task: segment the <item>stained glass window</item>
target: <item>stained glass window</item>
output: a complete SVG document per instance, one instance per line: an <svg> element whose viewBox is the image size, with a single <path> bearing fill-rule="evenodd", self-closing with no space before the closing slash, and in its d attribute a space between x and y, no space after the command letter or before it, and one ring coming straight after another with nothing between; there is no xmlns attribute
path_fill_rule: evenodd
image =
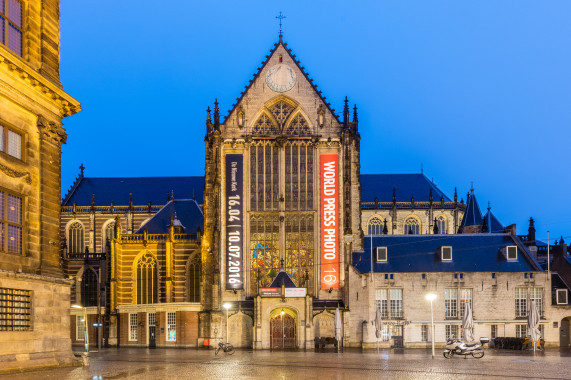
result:
<svg viewBox="0 0 571 380"><path fill-rule="evenodd" d="M250 184L251 210L256 211L270 211L278 209L279 179L279 153L277 144L260 144L251 146L250 159Z"/></svg>
<svg viewBox="0 0 571 380"><path fill-rule="evenodd" d="M286 216L285 225L286 231L286 246L285 269L297 286L310 288L313 283L313 269L314 238L313 215L293 214Z"/></svg>
<svg viewBox="0 0 571 380"><path fill-rule="evenodd" d="M280 269L279 238L279 216L274 214L264 215L252 215L250 219L250 237L251 259L251 292L256 295L259 287L268 287Z"/></svg>
<svg viewBox="0 0 571 380"><path fill-rule="evenodd" d="M313 209L313 156L314 152L312 146L308 144L288 144L285 148L285 204L286 210L309 210Z"/></svg>

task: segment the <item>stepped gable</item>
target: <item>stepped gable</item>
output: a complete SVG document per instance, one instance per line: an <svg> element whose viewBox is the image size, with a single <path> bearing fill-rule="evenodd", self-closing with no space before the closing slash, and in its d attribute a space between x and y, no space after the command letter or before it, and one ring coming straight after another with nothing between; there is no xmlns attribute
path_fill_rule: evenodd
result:
<svg viewBox="0 0 571 380"><path fill-rule="evenodd" d="M199 228L202 232L204 228L204 218L201 208L195 200L171 200L146 223L137 230L134 234L141 234L146 229L149 234L167 234L171 221L171 217L178 220L184 229L184 233L196 233Z"/></svg>
<svg viewBox="0 0 571 380"><path fill-rule="evenodd" d="M195 199L199 204L203 204L204 176L174 177L86 177L80 176L79 180L62 202L62 206L70 206L75 203L79 206L90 206L93 194L96 206L107 206L112 202L116 205L128 205L131 192L134 205L146 205L150 202L154 205L162 205L166 204L170 195L174 193L175 197L181 199Z"/></svg>
<svg viewBox="0 0 571 380"><path fill-rule="evenodd" d="M283 39L282 35L280 35L278 43L275 43L269 54L265 56L265 60L261 62L261 66L257 68L257 72L253 74L253 78L249 80L248 86L245 86L245 90L240 93L240 97L238 97L226 116L225 116L223 124L227 123L231 116L236 110L241 103L244 97L248 92L256 81L280 46L282 46L304 77L311 85L313 89L320 99L322 101L338 123L340 122L339 117L331 106L331 104L326 101L326 97L322 95L322 91L317 89L318 85L314 84L314 80L310 78L308 73L305 69L305 67L301 65L300 61L296 59L296 55L292 53L292 49L287 47L288 45Z"/></svg>
<svg viewBox="0 0 571 380"><path fill-rule="evenodd" d="M433 196L433 202L440 202L442 197L446 203L451 201L438 187L423 174L360 174L361 186L361 202L374 202L375 198L380 202L392 202L394 188L397 202L410 202L412 197L418 202L428 202L431 189Z"/></svg>
<svg viewBox="0 0 571 380"><path fill-rule="evenodd" d="M474 194L474 189L472 188L467 198L467 203L466 210L463 217L461 224L461 228L463 233L470 233L481 232L481 228L483 224L483 220L480 208Z"/></svg>

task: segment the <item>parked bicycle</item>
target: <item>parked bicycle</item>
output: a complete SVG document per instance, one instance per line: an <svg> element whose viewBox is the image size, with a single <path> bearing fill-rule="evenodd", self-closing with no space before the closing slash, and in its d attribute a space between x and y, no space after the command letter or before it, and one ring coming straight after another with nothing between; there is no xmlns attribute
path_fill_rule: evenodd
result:
<svg viewBox="0 0 571 380"><path fill-rule="evenodd" d="M220 350L224 350L222 351L228 354L231 355L235 352L234 348L230 343L226 343L220 342L218 346L215 351L215 355L217 355Z"/></svg>

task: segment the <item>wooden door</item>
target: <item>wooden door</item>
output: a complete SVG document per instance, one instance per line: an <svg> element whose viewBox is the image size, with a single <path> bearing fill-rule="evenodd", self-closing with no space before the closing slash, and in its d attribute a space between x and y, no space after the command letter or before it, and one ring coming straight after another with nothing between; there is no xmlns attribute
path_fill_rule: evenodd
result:
<svg viewBox="0 0 571 380"><path fill-rule="evenodd" d="M279 314L270 321L270 340L271 349L296 349L296 332L295 319L289 315L284 313L285 314Z"/></svg>

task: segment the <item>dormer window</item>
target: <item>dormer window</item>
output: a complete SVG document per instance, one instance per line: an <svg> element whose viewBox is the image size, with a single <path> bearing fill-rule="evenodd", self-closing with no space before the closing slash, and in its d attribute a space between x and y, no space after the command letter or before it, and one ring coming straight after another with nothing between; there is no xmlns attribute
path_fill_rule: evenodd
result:
<svg viewBox="0 0 571 380"><path fill-rule="evenodd" d="M568 303L568 290L566 289L557 289L556 292L556 300L558 305L567 305Z"/></svg>
<svg viewBox="0 0 571 380"><path fill-rule="evenodd" d="M387 247L376 247L376 261L379 262L386 262L388 261L387 254Z"/></svg>
<svg viewBox="0 0 571 380"><path fill-rule="evenodd" d="M441 260L444 261L452 261L452 247L450 246L444 246L440 248L441 256Z"/></svg>
<svg viewBox="0 0 571 380"><path fill-rule="evenodd" d="M513 261L517 260L517 246L507 246L506 249L506 257L508 261Z"/></svg>

